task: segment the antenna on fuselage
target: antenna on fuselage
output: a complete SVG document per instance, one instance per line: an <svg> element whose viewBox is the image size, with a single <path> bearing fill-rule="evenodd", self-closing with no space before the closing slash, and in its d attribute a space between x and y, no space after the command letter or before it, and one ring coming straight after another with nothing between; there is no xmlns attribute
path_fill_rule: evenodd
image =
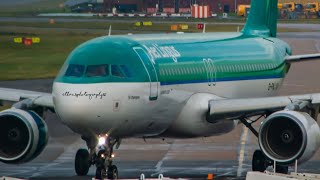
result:
<svg viewBox="0 0 320 180"><path fill-rule="evenodd" d="M203 26L203 32L201 33L206 33L206 23L204 23Z"/></svg>
<svg viewBox="0 0 320 180"><path fill-rule="evenodd" d="M108 36L111 36L111 30L112 26L110 24L109 29Z"/></svg>

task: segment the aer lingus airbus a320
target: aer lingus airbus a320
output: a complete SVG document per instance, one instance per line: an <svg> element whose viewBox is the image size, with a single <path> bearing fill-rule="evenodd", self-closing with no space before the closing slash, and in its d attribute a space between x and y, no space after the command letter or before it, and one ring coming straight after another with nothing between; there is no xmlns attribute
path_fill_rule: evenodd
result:
<svg viewBox="0 0 320 180"><path fill-rule="evenodd" d="M64 124L80 135L89 147L77 151L75 159L75 170L78 175L86 175L91 165L96 165L96 178L107 177L115 180L118 175L117 167L112 164L114 145L120 145L121 139L131 137L155 137L188 138L220 135L232 131L239 122L243 123L257 136L261 150L254 151L252 165L253 170L264 171L272 161L278 162L277 172L287 172L288 166L297 160L302 163L310 159L320 146L320 129L316 122L320 103L320 94L312 94L272 97L280 87L293 62L319 58L320 54L292 55L289 45L276 38L277 16L277 0L252 0L250 15L242 32L228 33L174 34L107 36L94 39L84 43L72 51L54 82L52 94L0 88L0 100L15 102L11 109L0 112L0 161L12 164L24 163L30 161L39 155L46 145L48 137L46 125L42 118L48 108L56 113ZM261 114L267 118L262 123L258 133L247 119Z"/></svg>

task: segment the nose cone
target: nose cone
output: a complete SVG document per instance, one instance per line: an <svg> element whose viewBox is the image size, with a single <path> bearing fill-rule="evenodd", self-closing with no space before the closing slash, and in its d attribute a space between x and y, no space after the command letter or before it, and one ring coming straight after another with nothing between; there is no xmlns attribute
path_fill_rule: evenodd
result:
<svg viewBox="0 0 320 180"><path fill-rule="evenodd" d="M53 98L55 105L55 109L61 120L76 132L83 134L87 132L103 133L111 129L120 127L123 121L127 121L125 113L130 111L131 106L127 106L129 97L139 98L139 100L148 99L150 92L150 83L149 85L150 78L141 60L133 48L136 42L127 38L119 37L112 38L102 37L86 42L75 49L69 56L59 74L55 80L53 87Z"/></svg>
<svg viewBox="0 0 320 180"><path fill-rule="evenodd" d="M112 109L112 100L108 92L108 87L106 87L102 84L97 85L91 84L75 84L63 83L55 82L53 88L53 99L55 104L55 108L57 113L60 117L63 122L69 125L80 126L87 126L89 127L91 123L103 116L102 112L103 113L108 113L108 110Z"/></svg>

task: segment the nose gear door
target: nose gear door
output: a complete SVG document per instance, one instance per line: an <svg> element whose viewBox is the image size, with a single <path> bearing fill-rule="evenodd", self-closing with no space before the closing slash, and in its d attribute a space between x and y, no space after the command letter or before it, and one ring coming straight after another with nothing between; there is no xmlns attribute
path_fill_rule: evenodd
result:
<svg viewBox="0 0 320 180"><path fill-rule="evenodd" d="M159 83L158 78L154 64L153 60L152 62L152 57L149 56L145 50L140 47L135 47L132 49L136 52L140 59L145 69L149 79L150 83L150 91L149 100L152 101L157 100L158 96Z"/></svg>

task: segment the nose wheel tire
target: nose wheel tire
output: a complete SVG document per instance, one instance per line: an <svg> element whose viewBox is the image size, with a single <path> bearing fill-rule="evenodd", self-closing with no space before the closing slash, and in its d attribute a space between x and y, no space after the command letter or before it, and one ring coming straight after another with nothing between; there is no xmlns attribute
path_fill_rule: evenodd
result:
<svg viewBox="0 0 320 180"><path fill-rule="evenodd" d="M266 158L262 152L261 150L256 150L253 155L252 164L252 170L254 171L258 171L263 172L265 171L267 167L267 163L268 163Z"/></svg>
<svg viewBox="0 0 320 180"><path fill-rule="evenodd" d="M106 179L107 177L107 173L105 168L101 167L97 167L96 172L95 178L98 179Z"/></svg>
<svg viewBox="0 0 320 180"><path fill-rule="evenodd" d="M84 176L87 175L88 172L90 167L90 163L89 154L88 150L84 149L79 149L76 154L75 161L75 168L76 174L80 176Z"/></svg>
<svg viewBox="0 0 320 180"><path fill-rule="evenodd" d="M118 179L118 171L116 166L114 165L113 165L109 167L108 170L107 175L108 179Z"/></svg>

